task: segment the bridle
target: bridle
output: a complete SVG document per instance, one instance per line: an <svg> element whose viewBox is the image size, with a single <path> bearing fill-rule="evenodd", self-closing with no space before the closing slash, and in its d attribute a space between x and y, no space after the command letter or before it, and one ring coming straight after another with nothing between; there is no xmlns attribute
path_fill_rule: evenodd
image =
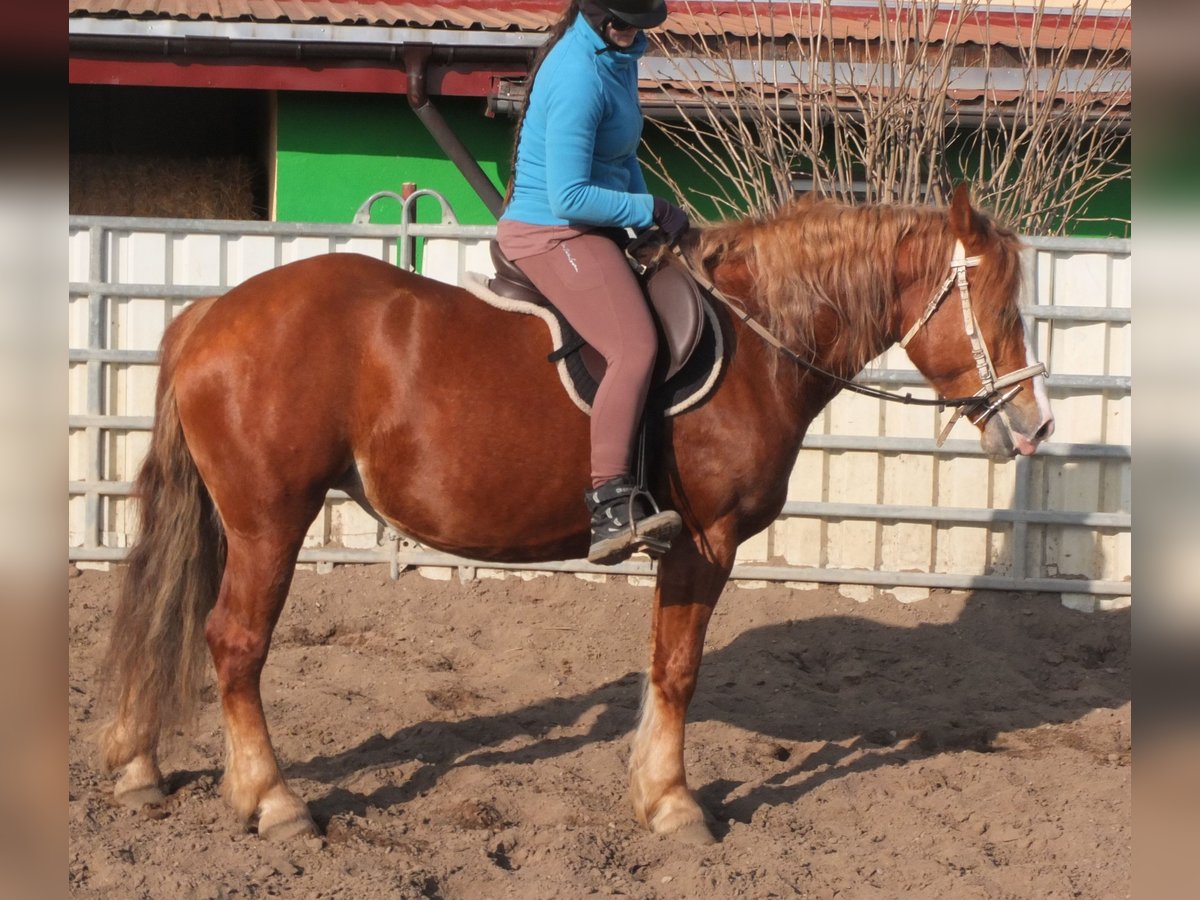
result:
<svg viewBox="0 0 1200 900"><path fill-rule="evenodd" d="M947 277L928 303L924 312L899 342L901 348L907 349L909 342L929 320L949 293L952 284L957 284L961 302L964 328L972 348L972 354L981 383L981 389L971 398L960 398L966 402L943 401L945 406L956 405L955 412L938 437L937 445L941 446L957 420L966 414L973 425L982 425L997 412L1004 412L1006 406L1022 388L1019 382L1046 372L1045 364L1039 362L998 377L981 333L970 298L967 269L980 265L982 256L967 257L961 240L956 240ZM974 418L967 411L983 406ZM1012 426L1005 415L1006 426L1012 431ZM1002 394L1002 390L1011 386L1012 389Z"/></svg>
<svg viewBox="0 0 1200 900"><path fill-rule="evenodd" d="M803 368L830 379L849 390L870 397L909 405L932 406L941 408L954 407L955 412L937 438L937 446L941 446L958 419L966 414L973 425L982 426L997 412L1002 412L1006 427L1012 432L1012 425L1007 416L1006 405L1023 389L1019 382L1048 371L1041 361L998 377L983 338L970 299L967 270L980 264L982 256L967 257L962 242L956 239L947 276L927 304L923 313L899 342L901 347L907 349L907 345L934 314L949 294L952 286L957 285L961 301L964 327L972 348L972 354L981 383L980 390L970 397L925 399L869 387L825 370L794 352L717 288L691 265L677 245L673 246L673 252L703 289L733 312L735 316L768 343Z"/></svg>

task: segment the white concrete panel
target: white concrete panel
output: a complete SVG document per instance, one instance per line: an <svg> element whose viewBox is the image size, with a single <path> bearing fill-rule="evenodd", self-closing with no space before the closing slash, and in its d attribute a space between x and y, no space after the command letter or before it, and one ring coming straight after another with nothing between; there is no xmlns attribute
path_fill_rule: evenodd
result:
<svg viewBox="0 0 1200 900"><path fill-rule="evenodd" d="M1046 320L1037 320L1030 317L1026 320L1029 329L1028 333L1037 359L1045 364L1048 369L1052 354L1052 340L1053 328L1052 323ZM1054 371L1050 370L1051 376Z"/></svg>
<svg viewBox="0 0 1200 900"><path fill-rule="evenodd" d="M819 450L802 448L799 453L789 477L787 499L794 501L820 501L824 499L826 484L827 453Z"/></svg>
<svg viewBox="0 0 1200 900"><path fill-rule="evenodd" d="M167 302L165 314L172 320L185 310L194 301L188 300L175 300Z"/></svg>
<svg viewBox="0 0 1200 900"><path fill-rule="evenodd" d="M1104 428L1106 443L1114 445L1130 445L1132 441L1131 433L1132 425L1132 397L1128 394L1114 394L1106 398L1104 406L1105 417Z"/></svg>
<svg viewBox="0 0 1200 900"><path fill-rule="evenodd" d="M149 448L151 440L151 433L146 431L131 431L124 434L123 439L118 446L120 454L117 460L119 471L116 480L132 481L136 479Z"/></svg>
<svg viewBox="0 0 1200 900"><path fill-rule="evenodd" d="M872 570L876 568L877 546L877 527L875 522L857 520L853 521L830 521L826 528L826 545L825 552L827 565L835 568Z"/></svg>
<svg viewBox="0 0 1200 900"><path fill-rule="evenodd" d="M883 487L880 501L888 504L929 506L934 503L933 479L935 467L934 457L916 454L880 455L883 478Z"/></svg>
<svg viewBox="0 0 1200 900"><path fill-rule="evenodd" d="M317 548L326 546L329 542L331 512L327 503L320 512L308 529L302 544L303 548Z"/></svg>
<svg viewBox="0 0 1200 900"><path fill-rule="evenodd" d="M78 415L85 414L87 410L87 363L70 363L68 374L68 390L67 407L69 415Z"/></svg>
<svg viewBox="0 0 1200 900"><path fill-rule="evenodd" d="M467 271L485 275L494 274L494 268L491 263L488 241L461 241L444 238L430 238L425 241L422 259L421 274L444 283L462 286L463 276Z"/></svg>
<svg viewBox="0 0 1200 900"><path fill-rule="evenodd" d="M1132 261L1130 255L1111 255L1110 260L1110 296L1111 306L1118 308L1132 308Z"/></svg>
<svg viewBox="0 0 1200 900"><path fill-rule="evenodd" d="M109 365L107 412L112 415L146 416L155 414L154 406L157 377L157 366L122 365Z"/></svg>
<svg viewBox="0 0 1200 900"><path fill-rule="evenodd" d="M380 542L380 524L352 500L329 501L330 515L330 539L335 543L347 548L360 549L369 549L377 547Z"/></svg>
<svg viewBox="0 0 1200 900"><path fill-rule="evenodd" d="M936 465L937 489L935 505L946 507L989 508L991 499L990 484L990 461L981 457L959 457L955 458L939 458Z"/></svg>
<svg viewBox="0 0 1200 900"><path fill-rule="evenodd" d="M949 507L988 508L990 499L989 473L990 463L985 459L974 457L963 457L955 459L942 459L937 462L937 506ZM989 558L988 528L978 526L948 526L938 528L935 537L935 571L960 573L977 573L983 572Z"/></svg>
<svg viewBox="0 0 1200 900"><path fill-rule="evenodd" d="M975 526L945 526L936 529L935 571L954 574L979 574L985 571L989 556L989 535L987 527Z"/></svg>
<svg viewBox="0 0 1200 900"><path fill-rule="evenodd" d="M221 251L223 240L222 236L217 234L193 234L191 235L174 235L171 240L172 255L171 262L171 282L178 285L213 286L220 284L221 274Z"/></svg>
<svg viewBox="0 0 1200 900"><path fill-rule="evenodd" d="M881 405L882 401L855 393L844 391L830 403L828 408L830 428L833 434L848 435L861 435L876 436L880 434L881 426Z"/></svg>
<svg viewBox="0 0 1200 900"><path fill-rule="evenodd" d="M883 404L883 422L882 433L890 437L898 437L928 439L935 438L939 430L937 407L929 406L906 405L892 402ZM906 389L905 391L919 398L934 398L934 391L925 388Z"/></svg>
<svg viewBox="0 0 1200 900"><path fill-rule="evenodd" d="M735 559L739 563L765 563L769 560L770 530L768 529L753 536L739 546Z"/></svg>
<svg viewBox="0 0 1200 900"><path fill-rule="evenodd" d="M1103 577L1115 581L1130 581L1132 572L1131 545L1131 533L1126 531L1115 533L1105 538L1104 548L1106 565L1104 571Z"/></svg>
<svg viewBox="0 0 1200 900"><path fill-rule="evenodd" d="M88 472L87 437L86 429L70 429L68 436L68 480L86 480Z"/></svg>
<svg viewBox="0 0 1200 900"><path fill-rule="evenodd" d="M92 276L89 272L90 260L90 233L87 229L71 230L68 240L68 253L67 257L68 275L68 281L75 282L88 282Z"/></svg>
<svg viewBox="0 0 1200 900"><path fill-rule="evenodd" d="M1012 550L1007 526L935 526L923 523L829 522L797 517L780 521L739 548L740 562L786 561L792 565L926 570L932 557L936 571L966 574L1006 571ZM789 479L789 500L975 507L1011 507L1017 466L992 464L981 458L950 459L932 455L828 452L804 449ZM127 282L192 284L234 284L284 261L338 249L379 258L391 254L384 241L375 237L277 239L270 235L160 235L125 232L110 245L113 276ZM1129 534L1112 530L1031 526L1026 556L1029 575L1068 573L1118 580L1129 575ZM1128 307L1131 301L1129 256L1039 252L1038 304ZM1064 460L1043 457L1032 462L1031 503L1049 509L1121 511L1129 509L1129 465L1121 462L1087 463L1064 469ZM1131 325L1038 323L1033 336L1036 352L1056 374L1129 374ZM844 394L812 424L811 434L886 436L931 439L940 428L938 412ZM1052 388L1057 424L1055 442L1128 444L1132 400L1123 392ZM188 304L185 300L159 301L152 296L113 302L110 316L112 347L156 350L164 323ZM379 541L377 524L348 501L331 505L310 530L306 546L373 547ZM492 272L486 241L427 240L425 271L447 282L460 283L463 271ZM109 366L107 414L150 415L156 374L153 366ZM132 479L149 435L114 433L107 443L111 477ZM106 503L103 526L117 547L132 530L124 499ZM87 298L71 298L68 316L70 346L87 345ZM68 376L68 410L86 412L86 365L73 365ZM88 250L86 231L69 237L69 261L73 280L85 280ZM84 477L88 457L83 431L69 435L69 477ZM909 370L906 353L894 346L873 365L875 369ZM83 499L70 501L70 531L81 538ZM950 438L978 442L978 430L961 422ZM932 396L922 387L913 394Z"/></svg>
<svg viewBox="0 0 1200 900"><path fill-rule="evenodd" d="M1055 397L1053 401L1053 410L1055 418L1055 433L1053 439L1056 443L1105 443L1105 403L1102 394L1072 392Z"/></svg>
<svg viewBox="0 0 1200 900"><path fill-rule="evenodd" d="M1046 502L1049 509L1076 511L1099 511L1101 507L1102 462L1093 460L1074 461L1070 460L1056 460L1057 465L1047 465Z"/></svg>
<svg viewBox="0 0 1200 900"><path fill-rule="evenodd" d="M331 244L329 239L325 237L300 236L280 239L280 259L282 264L326 254L331 251Z"/></svg>
<svg viewBox="0 0 1200 900"><path fill-rule="evenodd" d="M109 346L114 349L145 350L157 350L160 344L165 325L163 300L157 298L110 298L109 303L110 325Z"/></svg>
<svg viewBox="0 0 1200 900"><path fill-rule="evenodd" d="M889 571L912 572L929 572L932 556L934 527L926 523L883 523L880 527L880 563L882 568Z"/></svg>
<svg viewBox="0 0 1200 900"><path fill-rule="evenodd" d="M1098 578L1104 569L1102 544L1099 534L1089 528L1065 526L1057 528L1054 540L1048 542L1048 549L1052 549L1054 555L1047 560L1047 569L1055 576L1089 579Z"/></svg>
<svg viewBox="0 0 1200 900"><path fill-rule="evenodd" d="M791 517L777 521L772 527L774 552L789 565L812 567L818 567L824 564L823 549L823 526L821 520L815 518L797 517Z"/></svg>
<svg viewBox="0 0 1200 900"><path fill-rule="evenodd" d="M990 489L990 500L988 505L993 508L1000 508L1009 509L1013 507L1019 470L1017 462L1015 460L1004 463L993 462L989 464Z"/></svg>
<svg viewBox="0 0 1200 900"><path fill-rule="evenodd" d="M828 461L828 498L830 502L853 503L876 503L880 501L879 492L880 457L877 453L866 451L862 452L844 452L832 453Z"/></svg>
<svg viewBox="0 0 1200 900"><path fill-rule="evenodd" d="M1007 576L1013 574L1012 567L1012 537L1010 529L997 526L989 529L987 541L988 549L988 559L987 572L994 575Z"/></svg>
<svg viewBox="0 0 1200 900"><path fill-rule="evenodd" d="M68 331L68 348L86 348L88 343L89 299L86 295L70 297L69 301L67 321Z"/></svg>
<svg viewBox="0 0 1200 900"><path fill-rule="evenodd" d="M1107 255L1100 253L1060 253L1055 256L1053 276L1055 281L1055 304L1060 305L1095 307L1104 307L1108 305L1108 274Z"/></svg>
<svg viewBox="0 0 1200 900"><path fill-rule="evenodd" d="M73 496L68 498L68 547L75 547L82 546L85 540L85 516L86 498L82 496Z"/></svg>
<svg viewBox="0 0 1200 900"><path fill-rule="evenodd" d="M1054 290L1054 253L1047 251L1037 251L1035 258L1035 275L1037 303L1045 305L1067 305L1066 301L1056 298Z"/></svg>
<svg viewBox="0 0 1200 900"><path fill-rule="evenodd" d="M1054 324L1055 335L1053 339L1053 360L1048 364L1052 373L1057 372L1076 374L1099 375L1107 374L1105 370L1108 359L1108 338L1109 324L1102 322L1060 322Z"/></svg>
<svg viewBox="0 0 1200 900"><path fill-rule="evenodd" d="M463 242L464 250L462 260L464 271L471 272L489 277L495 274L495 269L490 256L490 240L476 240Z"/></svg>
<svg viewBox="0 0 1200 900"><path fill-rule="evenodd" d="M394 244L379 238L355 237L345 238L338 237L334 242L334 251L344 253L358 253L372 258L389 262L395 264Z"/></svg>
<svg viewBox="0 0 1200 900"><path fill-rule="evenodd" d="M269 235L243 235L224 239L226 244L226 270L220 283L229 287L235 286L255 275L275 267L276 238Z"/></svg>
<svg viewBox="0 0 1200 900"><path fill-rule="evenodd" d="M167 236L162 233L136 231L114 236L110 249L109 280L116 283L139 284L160 284L165 282Z"/></svg>
<svg viewBox="0 0 1200 900"><path fill-rule="evenodd" d="M1106 374L1124 376L1130 376L1132 372L1132 323L1110 323L1108 327L1108 353Z"/></svg>
<svg viewBox="0 0 1200 900"><path fill-rule="evenodd" d="M132 546L136 539L138 525L137 504L130 498L114 496L108 496L102 502L104 511L105 531L104 543L109 546L124 547Z"/></svg>

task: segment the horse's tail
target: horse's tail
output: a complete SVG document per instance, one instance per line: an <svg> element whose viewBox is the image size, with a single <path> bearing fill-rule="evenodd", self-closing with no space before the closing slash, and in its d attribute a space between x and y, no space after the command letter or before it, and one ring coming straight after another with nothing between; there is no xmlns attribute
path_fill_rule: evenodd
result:
<svg viewBox="0 0 1200 900"><path fill-rule="evenodd" d="M224 566L225 544L223 529L183 434L176 401L173 375L182 347L212 302L199 301L177 318L164 335L152 440L134 486L140 509L140 534L128 558L127 572L113 619L103 670L106 694L113 703L113 718L101 734L101 748L107 769L121 767L138 754L153 751L163 730L189 720L206 674L205 619L215 603Z"/></svg>

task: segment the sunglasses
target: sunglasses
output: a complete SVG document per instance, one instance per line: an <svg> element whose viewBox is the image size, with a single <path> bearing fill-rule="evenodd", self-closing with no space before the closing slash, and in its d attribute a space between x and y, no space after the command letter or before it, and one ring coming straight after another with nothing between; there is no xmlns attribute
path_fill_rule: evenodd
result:
<svg viewBox="0 0 1200 900"><path fill-rule="evenodd" d="M615 30L622 31L638 30L639 26L628 23L614 15L611 20L611 25Z"/></svg>

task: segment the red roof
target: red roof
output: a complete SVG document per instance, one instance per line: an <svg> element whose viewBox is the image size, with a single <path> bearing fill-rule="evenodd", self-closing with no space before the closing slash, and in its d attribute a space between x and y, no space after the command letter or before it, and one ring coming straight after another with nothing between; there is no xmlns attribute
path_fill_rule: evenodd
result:
<svg viewBox="0 0 1200 900"><path fill-rule="evenodd" d="M503 4L473 0L410 0L404 3L385 0L69 0L69 15L196 20L352 24L475 29L537 31L548 27L564 9L564 0L520 0ZM671 0L665 31L681 35L722 34L741 36L764 34L807 34L820 12L820 3L712 2L708 0ZM1131 49L1131 21L1128 15L1087 14L1084 25L1070 34L1067 15L1043 15L1034 41L1039 47L1112 48ZM1035 20L1033 13L992 11L975 13L960 27L959 42L988 45L1029 46L1029 32ZM877 5L845 5L834 2L832 21L826 22L834 38L877 39L884 26ZM959 13L954 8L939 10L938 23L945 29ZM889 22L895 22L897 11L889 12Z"/></svg>

